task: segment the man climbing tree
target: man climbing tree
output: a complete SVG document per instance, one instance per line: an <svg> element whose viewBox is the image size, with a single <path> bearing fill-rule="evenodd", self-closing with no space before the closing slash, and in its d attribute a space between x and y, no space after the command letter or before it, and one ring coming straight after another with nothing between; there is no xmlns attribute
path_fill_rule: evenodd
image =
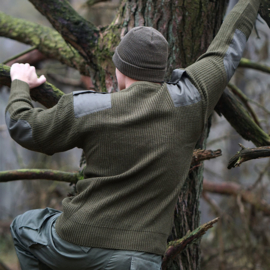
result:
<svg viewBox="0 0 270 270"><path fill-rule="evenodd" d="M22 269L37 269L42 264L54 269L72 269L76 268L95 269L159 269L166 249L166 241L171 231L174 207L183 184L188 172L194 148L207 121L223 91L238 65L258 12L260 1L250 0L241 0L225 20L220 31L206 53L194 64L183 70L175 70L169 83L163 83L167 65L168 44L163 35L151 27L135 27L122 39L113 56L120 93L105 94L88 91L78 92L63 96L56 106L48 110L36 109L32 107L29 89L46 82L44 77L37 78L35 70L28 65L13 65L11 69L12 84L10 97L6 112L6 120L11 136L24 147L51 155L77 146L84 150L87 163L84 173L85 178L77 184L78 195L63 201L63 213L52 209L30 211L16 218L11 225L15 245Z"/></svg>

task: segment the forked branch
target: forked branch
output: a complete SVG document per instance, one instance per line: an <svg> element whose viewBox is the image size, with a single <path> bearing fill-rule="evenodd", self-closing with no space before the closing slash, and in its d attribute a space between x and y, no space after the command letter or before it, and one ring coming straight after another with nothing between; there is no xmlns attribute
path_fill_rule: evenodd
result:
<svg viewBox="0 0 270 270"><path fill-rule="evenodd" d="M241 144L239 144L241 148L241 150L232 157L229 161L228 165L228 169L238 167L243 163L250 160L268 157L270 157L270 146L266 146L255 148L246 148Z"/></svg>

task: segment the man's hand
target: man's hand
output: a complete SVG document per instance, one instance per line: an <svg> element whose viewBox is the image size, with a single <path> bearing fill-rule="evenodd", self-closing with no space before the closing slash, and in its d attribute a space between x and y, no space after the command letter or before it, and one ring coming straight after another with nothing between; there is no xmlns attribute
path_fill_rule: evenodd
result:
<svg viewBox="0 0 270 270"><path fill-rule="evenodd" d="M37 87L42 84L46 82L46 79L44 75L38 78L36 72L35 67L31 66L27 63L28 64L20 64L16 63L11 66L10 73L11 79L12 81L17 79L27 83L28 84L30 89Z"/></svg>

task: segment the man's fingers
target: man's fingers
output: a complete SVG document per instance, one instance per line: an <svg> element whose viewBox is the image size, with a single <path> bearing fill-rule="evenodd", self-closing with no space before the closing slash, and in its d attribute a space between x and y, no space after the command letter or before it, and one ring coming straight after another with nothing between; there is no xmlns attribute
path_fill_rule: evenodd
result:
<svg viewBox="0 0 270 270"><path fill-rule="evenodd" d="M46 77L43 75L37 79L37 83L40 85L46 82Z"/></svg>

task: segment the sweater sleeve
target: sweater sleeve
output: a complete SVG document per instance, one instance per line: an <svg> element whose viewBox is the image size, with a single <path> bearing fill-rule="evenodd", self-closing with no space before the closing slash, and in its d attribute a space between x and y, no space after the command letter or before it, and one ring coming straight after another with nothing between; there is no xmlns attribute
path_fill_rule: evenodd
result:
<svg viewBox="0 0 270 270"><path fill-rule="evenodd" d="M207 52L200 57L197 62L187 68L186 72L191 81L200 92L203 100L205 101L205 118L207 119L212 112L227 84L230 80L239 64L243 54L247 40L253 28L257 15L261 0L239 0L238 3L225 19L217 35L211 44Z"/></svg>
<svg viewBox="0 0 270 270"><path fill-rule="evenodd" d="M51 155L57 152L65 151L75 147L81 147L79 135L77 131L78 127L78 119L74 118L73 98L72 94L64 95L55 106L49 109L34 108L31 102L29 88L28 84L19 80L13 80L11 87L11 91L5 115L7 127L10 134L13 139L22 146L30 150L36 151Z"/></svg>

